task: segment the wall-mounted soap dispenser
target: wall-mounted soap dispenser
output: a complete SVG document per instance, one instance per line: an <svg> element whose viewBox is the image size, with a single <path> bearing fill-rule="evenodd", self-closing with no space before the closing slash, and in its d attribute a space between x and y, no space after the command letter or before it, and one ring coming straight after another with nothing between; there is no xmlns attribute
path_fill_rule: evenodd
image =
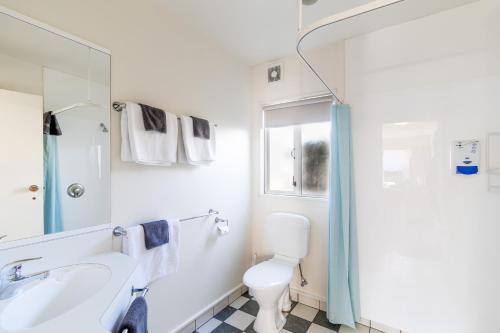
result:
<svg viewBox="0 0 500 333"><path fill-rule="evenodd" d="M480 159L480 142L477 140L462 140L458 141L454 141L452 146L453 152L452 163L453 172L460 175L474 175L479 173Z"/></svg>

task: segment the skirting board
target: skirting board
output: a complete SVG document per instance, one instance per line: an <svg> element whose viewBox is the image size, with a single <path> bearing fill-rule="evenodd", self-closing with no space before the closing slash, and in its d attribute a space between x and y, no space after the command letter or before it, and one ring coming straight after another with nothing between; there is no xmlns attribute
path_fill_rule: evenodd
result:
<svg viewBox="0 0 500 333"><path fill-rule="evenodd" d="M290 288L290 295L293 301L324 311L326 311L326 298L316 295L305 292L295 288ZM359 319L359 324L372 328L384 333L405 333L402 330L393 328L389 326L370 320L363 318Z"/></svg>
<svg viewBox="0 0 500 333"><path fill-rule="evenodd" d="M181 332L183 333L188 332L190 333L195 331L197 327L196 321L205 316L208 312L212 311L212 318L214 309L219 303L223 302L231 296L231 295L238 294L238 297L245 293L247 289L243 284L240 284L236 287L235 287L223 295L200 311L191 317L182 324L175 328L172 332L178 333ZM228 305L232 302L228 301ZM193 328L191 331L191 326Z"/></svg>
<svg viewBox="0 0 500 333"><path fill-rule="evenodd" d="M206 322L216 315L221 309L230 304L236 299L247 291L249 289L242 284L239 284L200 311L191 317L182 324L175 328L172 332L179 333L191 333L195 331ZM294 288L290 288L290 295L292 300L311 307L324 311L326 311L326 298L304 292ZM372 328L384 333L405 333L402 331L361 317L359 324Z"/></svg>

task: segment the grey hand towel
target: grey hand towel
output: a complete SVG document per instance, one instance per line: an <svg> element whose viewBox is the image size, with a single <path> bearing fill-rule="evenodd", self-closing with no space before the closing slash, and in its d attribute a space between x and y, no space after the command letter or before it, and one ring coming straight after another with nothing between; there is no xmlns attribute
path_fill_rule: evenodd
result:
<svg viewBox="0 0 500 333"><path fill-rule="evenodd" d="M146 301L144 297L137 297L132 303L129 308L127 312L121 322L119 326L118 333L121 333L127 330L127 333L148 333L147 322L147 314L148 310Z"/></svg>
<svg viewBox="0 0 500 333"><path fill-rule="evenodd" d="M210 139L210 126L208 120L191 116L191 117L193 121L193 133L194 137L197 137L205 139Z"/></svg>
<svg viewBox="0 0 500 333"><path fill-rule="evenodd" d="M63 134L58 123L56 116L51 113L50 111L43 114L43 134L59 136Z"/></svg>
<svg viewBox="0 0 500 333"><path fill-rule="evenodd" d="M143 120L146 131L156 131L162 133L166 133L167 131L166 119L166 115L163 110L139 103L142 113Z"/></svg>
<svg viewBox="0 0 500 333"><path fill-rule="evenodd" d="M168 224L166 220L157 221L141 224L144 230L145 242L145 246L147 250L153 249L154 248L165 244L169 242L169 233Z"/></svg>

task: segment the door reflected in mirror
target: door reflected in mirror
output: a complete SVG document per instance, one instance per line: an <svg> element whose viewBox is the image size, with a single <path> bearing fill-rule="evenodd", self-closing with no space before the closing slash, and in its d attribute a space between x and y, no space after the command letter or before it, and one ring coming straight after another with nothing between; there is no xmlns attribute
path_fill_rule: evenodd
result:
<svg viewBox="0 0 500 333"><path fill-rule="evenodd" d="M90 227L110 223L110 54L41 28L4 13L0 13L0 104L1 119L0 126L0 152L2 159L0 166L0 243L30 237Z"/></svg>

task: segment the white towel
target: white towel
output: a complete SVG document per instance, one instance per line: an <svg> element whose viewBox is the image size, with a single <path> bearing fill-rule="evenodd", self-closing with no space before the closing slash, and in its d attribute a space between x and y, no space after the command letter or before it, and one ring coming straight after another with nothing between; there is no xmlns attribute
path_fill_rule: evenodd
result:
<svg viewBox="0 0 500 333"><path fill-rule="evenodd" d="M181 120L179 118L178 144L178 163L180 164L201 165L205 165L209 163L210 162L198 162L200 163L190 161L187 159L183 138L183 133L181 124Z"/></svg>
<svg viewBox="0 0 500 333"><path fill-rule="evenodd" d="M149 165L164 166L168 166L177 161L177 153L178 125L176 115L166 112L165 111L167 132L163 133L155 131L147 131L145 130L141 107L137 103L127 102L126 107L122 110L121 121L122 142L121 149L121 157L123 161Z"/></svg>
<svg viewBox="0 0 500 333"><path fill-rule="evenodd" d="M170 219L167 221L169 229L169 243L149 250L145 248L144 230L141 225L131 227L126 229L127 235L123 236L122 252L139 261L137 272L138 283L142 285L148 285L158 279L178 271L179 266L180 228L178 219Z"/></svg>
<svg viewBox="0 0 500 333"><path fill-rule="evenodd" d="M210 123L210 139L205 139L193 136L193 121L191 117L187 116L180 116L179 140L178 141L178 157L179 163L185 163L195 165L203 165L215 161L216 157L216 135L215 127Z"/></svg>

